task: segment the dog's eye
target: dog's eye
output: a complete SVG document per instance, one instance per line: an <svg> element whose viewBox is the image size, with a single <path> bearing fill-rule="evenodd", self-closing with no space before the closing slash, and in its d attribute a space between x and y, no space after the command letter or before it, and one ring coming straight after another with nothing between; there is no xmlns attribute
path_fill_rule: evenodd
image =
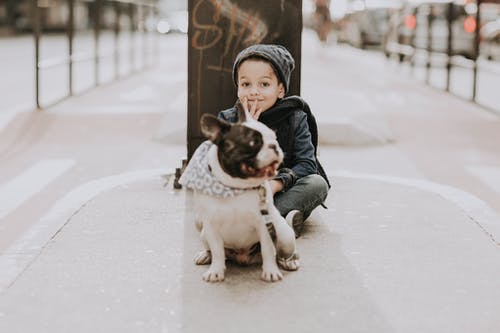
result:
<svg viewBox="0 0 500 333"><path fill-rule="evenodd" d="M250 146L253 147L255 146L255 141L253 140L252 139L249 143Z"/></svg>

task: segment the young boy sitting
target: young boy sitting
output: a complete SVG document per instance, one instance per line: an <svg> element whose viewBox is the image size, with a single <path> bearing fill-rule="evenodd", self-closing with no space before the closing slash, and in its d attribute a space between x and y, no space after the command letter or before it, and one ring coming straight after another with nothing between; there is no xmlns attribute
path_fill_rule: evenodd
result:
<svg viewBox="0 0 500 333"><path fill-rule="evenodd" d="M236 57L233 68L233 80L237 87L237 94L239 102L247 109L254 118L265 124L276 132L278 141L284 152L285 158L276 175L270 182L274 197L274 202L281 215L285 217L287 223L293 227L297 237L300 235L304 222L315 208L322 204L326 198L330 187L327 177L317 159L317 127L316 122L307 104L304 100L297 96L285 97L288 91L291 73L296 65L293 58L287 49L280 45L258 44L249 47L241 51ZM238 113L235 107L219 112L220 118L230 122L237 122Z"/></svg>

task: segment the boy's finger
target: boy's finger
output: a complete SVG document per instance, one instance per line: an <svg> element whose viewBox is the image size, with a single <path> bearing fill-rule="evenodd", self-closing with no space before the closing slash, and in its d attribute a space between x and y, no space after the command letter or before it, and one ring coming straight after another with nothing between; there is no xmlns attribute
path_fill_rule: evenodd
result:
<svg viewBox="0 0 500 333"><path fill-rule="evenodd" d="M257 120L259 116L260 112L258 111L261 109L257 110L257 101L254 101L252 105L251 112L252 117Z"/></svg>
<svg viewBox="0 0 500 333"><path fill-rule="evenodd" d="M257 106L257 101L253 101L251 108L251 114L255 114Z"/></svg>
<svg viewBox="0 0 500 333"><path fill-rule="evenodd" d="M249 112L248 107L248 101L247 97L243 97L242 101L241 102L242 105L245 112Z"/></svg>
<svg viewBox="0 0 500 333"><path fill-rule="evenodd" d="M258 119L260 116L260 115L262 112L263 111L262 108L260 108L257 110L256 111L253 116L257 121Z"/></svg>

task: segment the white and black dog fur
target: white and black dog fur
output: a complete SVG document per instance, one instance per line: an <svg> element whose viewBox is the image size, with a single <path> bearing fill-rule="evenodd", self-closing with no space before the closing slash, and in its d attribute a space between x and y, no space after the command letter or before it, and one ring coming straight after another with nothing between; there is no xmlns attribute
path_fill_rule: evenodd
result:
<svg viewBox="0 0 500 333"><path fill-rule="evenodd" d="M262 261L262 279L269 282L281 280L283 275L278 267L276 257L287 258L295 254L295 233L273 204L273 196L268 180L273 177L283 158L283 153L272 130L263 124L253 119L240 105L238 109L239 113L239 123L231 124L212 115L204 114L201 119L201 131L212 143L205 142L208 169L216 180L229 188L237 190L239 194L226 196L214 195L211 190L205 191L194 189L194 203L197 216L195 220L205 249L197 254L194 259L196 264L211 264L203 276L203 281L212 282L224 280L227 258L241 264L249 264ZM267 229L272 222L276 236L275 243ZM194 175L184 172L180 180L182 184L187 184L186 179ZM259 249L258 243L260 243L260 254L255 254L255 249ZM189 164L185 171L189 169Z"/></svg>

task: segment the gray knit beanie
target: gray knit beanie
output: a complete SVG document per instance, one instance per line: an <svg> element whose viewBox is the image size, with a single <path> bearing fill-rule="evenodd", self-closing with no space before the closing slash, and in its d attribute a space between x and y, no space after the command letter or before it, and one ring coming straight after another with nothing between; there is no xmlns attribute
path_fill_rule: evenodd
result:
<svg viewBox="0 0 500 333"><path fill-rule="evenodd" d="M236 57L233 67L233 80L236 85L238 85L237 78L239 67L243 61L250 57L255 56L263 58L269 61L278 75L278 79L284 85L285 93L288 92L291 73L295 67L295 63L293 58L289 51L284 47L280 45L268 44L257 44L248 47L241 51Z"/></svg>

